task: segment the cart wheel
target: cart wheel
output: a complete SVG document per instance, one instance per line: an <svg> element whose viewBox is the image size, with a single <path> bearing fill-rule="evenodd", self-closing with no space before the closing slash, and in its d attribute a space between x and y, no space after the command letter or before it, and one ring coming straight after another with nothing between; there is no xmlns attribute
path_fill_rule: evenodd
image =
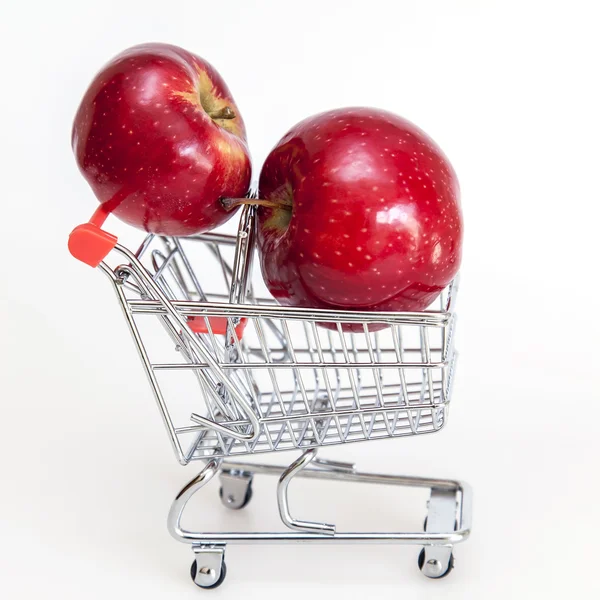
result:
<svg viewBox="0 0 600 600"><path fill-rule="evenodd" d="M219 587L223 582L226 576L227 571L224 559L221 563L221 571L218 579L213 583L208 585L204 585L200 584L196 581L197 570L198 568L197 564L197 560L194 560L191 566L190 573L192 580L194 584L203 589L213 589Z"/></svg>
<svg viewBox="0 0 600 600"><path fill-rule="evenodd" d="M252 484L250 483L247 488L243 501L241 503L237 503L235 498L232 496L227 497L229 498L224 498L224 492L223 487L220 487L219 492L219 496L223 504L228 508L232 510L240 510L244 508L250 501L252 497L253 493Z"/></svg>
<svg viewBox="0 0 600 600"><path fill-rule="evenodd" d="M449 575L449 573L453 570L454 566L454 555L451 553L450 557L447 570L442 574L431 578L439 579L443 578ZM422 548L418 558L418 566L423 573L423 569L425 561L425 550L426 549ZM430 576L426 574L426 576Z"/></svg>

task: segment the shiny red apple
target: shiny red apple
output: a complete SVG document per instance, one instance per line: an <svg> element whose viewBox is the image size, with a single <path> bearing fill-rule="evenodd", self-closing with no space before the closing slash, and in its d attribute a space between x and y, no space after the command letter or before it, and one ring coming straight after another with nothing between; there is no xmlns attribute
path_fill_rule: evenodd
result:
<svg viewBox="0 0 600 600"><path fill-rule="evenodd" d="M281 304L306 307L377 311L420 311L427 308L457 273L461 259L462 225L458 183L454 170L441 150L424 132L408 121L389 112L368 108L349 108L330 111L306 119L291 129L268 155L260 176L259 195L263 205L258 208L258 244L263 276L271 293Z"/></svg>
<svg viewBox="0 0 600 600"><path fill-rule="evenodd" d="M127 223L157 234L188 235L211 229L227 220L233 214L225 210L219 201L224 196L244 196L249 188L251 166L243 120L228 88L219 74L207 61L176 46L152 43L133 47L119 54L98 73L85 94L75 117L72 138L73 149L81 171L104 207Z"/></svg>

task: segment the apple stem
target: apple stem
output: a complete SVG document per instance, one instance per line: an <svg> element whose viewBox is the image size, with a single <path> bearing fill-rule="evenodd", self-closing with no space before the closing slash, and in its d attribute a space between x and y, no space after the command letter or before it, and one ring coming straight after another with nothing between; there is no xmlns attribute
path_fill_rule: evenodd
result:
<svg viewBox="0 0 600 600"><path fill-rule="evenodd" d="M213 119L232 119L236 118L236 114L228 105L218 110L207 113Z"/></svg>
<svg viewBox="0 0 600 600"><path fill-rule="evenodd" d="M222 198L220 201L225 210L229 211L242 205L250 205L261 206L269 208L280 208L291 209L291 205L279 203L274 201L252 198Z"/></svg>

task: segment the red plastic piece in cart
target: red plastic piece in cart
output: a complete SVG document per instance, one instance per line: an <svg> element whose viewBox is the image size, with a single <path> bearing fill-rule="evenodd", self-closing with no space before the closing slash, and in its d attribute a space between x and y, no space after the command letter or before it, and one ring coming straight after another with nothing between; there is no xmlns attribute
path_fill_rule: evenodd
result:
<svg viewBox="0 0 600 600"><path fill-rule="evenodd" d="M74 228L69 237L68 244L68 248L73 257L93 267L97 267L116 245L118 241L117 237L101 229L102 225L109 214L101 205L96 211L88 223L82 224Z"/></svg>
<svg viewBox="0 0 600 600"><path fill-rule="evenodd" d="M208 318L213 333L219 335L227 335L228 318L224 317L213 316ZM208 333L209 331L205 321L205 317L188 317L188 325L193 332L198 333ZM239 324L235 326L234 330L239 341L242 337L247 323L247 318L242 318Z"/></svg>

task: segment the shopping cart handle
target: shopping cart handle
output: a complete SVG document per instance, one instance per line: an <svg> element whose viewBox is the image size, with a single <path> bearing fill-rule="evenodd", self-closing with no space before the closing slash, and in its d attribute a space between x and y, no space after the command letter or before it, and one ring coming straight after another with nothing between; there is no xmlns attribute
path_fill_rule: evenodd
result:
<svg viewBox="0 0 600 600"><path fill-rule="evenodd" d="M96 211L88 223L81 224L74 228L69 237L68 244L68 248L72 256L78 260L95 268L102 262L118 242L118 238L112 234L105 231L101 228L109 213L101 205Z"/></svg>

